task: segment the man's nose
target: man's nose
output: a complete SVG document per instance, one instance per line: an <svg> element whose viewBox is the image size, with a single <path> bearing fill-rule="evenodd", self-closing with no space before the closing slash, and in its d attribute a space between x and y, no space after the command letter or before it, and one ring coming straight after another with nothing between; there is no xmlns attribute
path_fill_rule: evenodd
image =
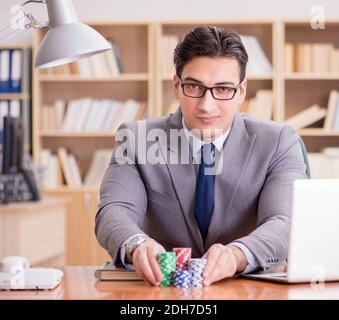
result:
<svg viewBox="0 0 339 320"><path fill-rule="evenodd" d="M203 110L204 111L209 111L215 108L216 106L216 100L213 98L211 90L206 90L205 94L201 99L199 105L199 109Z"/></svg>

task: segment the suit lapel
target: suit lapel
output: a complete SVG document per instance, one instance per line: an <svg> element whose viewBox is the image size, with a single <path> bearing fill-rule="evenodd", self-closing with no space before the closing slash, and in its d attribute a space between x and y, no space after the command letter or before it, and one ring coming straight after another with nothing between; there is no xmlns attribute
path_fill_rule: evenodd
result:
<svg viewBox="0 0 339 320"><path fill-rule="evenodd" d="M187 141L184 136L182 130L181 143L177 144L176 145L177 139L172 139L165 141L159 139L160 148L165 159L178 200L179 200L186 223L190 231L192 238L201 254L202 255L204 251L203 241L200 232L199 227L194 215L194 203L196 180L196 175L193 162L192 162L189 150L189 146ZM167 130L167 137L170 138L170 130L173 129L177 130L182 128L182 115L180 109L170 118ZM189 159L189 164L180 164L180 159Z"/></svg>
<svg viewBox="0 0 339 320"><path fill-rule="evenodd" d="M222 172L216 176L215 183L215 204L214 209L205 243L205 251L213 244L217 242L221 234L224 232L227 225L227 219L232 203L234 197L236 193L244 170L249 160L253 145L256 135L249 136L243 120L240 114L236 112L230 133L223 147Z"/></svg>

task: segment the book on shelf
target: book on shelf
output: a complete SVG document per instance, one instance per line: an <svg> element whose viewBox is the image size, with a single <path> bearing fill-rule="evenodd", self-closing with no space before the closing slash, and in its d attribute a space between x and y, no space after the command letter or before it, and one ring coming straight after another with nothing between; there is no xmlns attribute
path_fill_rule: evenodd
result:
<svg viewBox="0 0 339 320"><path fill-rule="evenodd" d="M339 147L326 147L321 149L321 152L328 157L339 157Z"/></svg>
<svg viewBox="0 0 339 320"><path fill-rule="evenodd" d="M285 62L285 69L284 71L288 73L291 73L295 71L295 63L296 63L295 59L294 48L293 44L289 43L286 43L285 46L284 50Z"/></svg>
<svg viewBox="0 0 339 320"><path fill-rule="evenodd" d="M263 89L256 92L256 96L252 98L245 102L245 107L241 108L241 110L247 109L246 112L251 115L261 118L261 119L270 120L272 119L273 107L273 100L272 91Z"/></svg>
<svg viewBox="0 0 339 320"><path fill-rule="evenodd" d="M327 112L325 108L321 108L319 105L315 104L297 113L285 120L286 123L291 125L297 130L301 129L313 124L318 121L322 119L326 116Z"/></svg>
<svg viewBox="0 0 339 320"><path fill-rule="evenodd" d="M80 172L78 164L76 159L74 155L72 154L68 154L67 161L68 159L68 164L71 172L72 182L72 186L75 187L81 187L82 185L82 181Z"/></svg>
<svg viewBox="0 0 339 320"><path fill-rule="evenodd" d="M175 70L173 62L173 56L174 50L177 45L179 41L179 36L170 34L166 35L165 33L161 38L160 47L162 60L161 67L161 71L164 76L169 76L175 73Z"/></svg>
<svg viewBox="0 0 339 320"><path fill-rule="evenodd" d="M112 132L113 135L122 123L138 120L144 117L146 110L146 103L130 99L124 102L111 99L100 99L84 98L80 99L71 100L67 103L61 99L56 100L52 105L44 105L42 108L41 123L40 125L43 130L59 130L65 132Z"/></svg>
<svg viewBox="0 0 339 320"><path fill-rule="evenodd" d="M337 93L336 105L335 112L333 120L333 130L334 130L338 131L339 129L339 96Z"/></svg>
<svg viewBox="0 0 339 320"><path fill-rule="evenodd" d="M89 169L85 177L84 181L84 185L87 186L98 186L101 184L102 180L111 160L113 151L112 149L99 149L94 152L94 153Z"/></svg>
<svg viewBox="0 0 339 320"><path fill-rule="evenodd" d="M67 186L72 187L79 187L82 185L79 167L75 158L73 154L68 154L67 150L63 147L58 147L57 152L61 166L62 172Z"/></svg>
<svg viewBox="0 0 339 320"><path fill-rule="evenodd" d="M261 46L257 37L248 35L240 35L242 41L246 49L249 59L247 67L247 76L272 76L272 65L264 51Z"/></svg>
<svg viewBox="0 0 339 320"><path fill-rule="evenodd" d="M301 42L295 44L289 43L285 43L285 72L292 72L315 73L339 73L339 49L334 47L332 43L309 43Z"/></svg>
<svg viewBox="0 0 339 320"><path fill-rule="evenodd" d="M65 148L61 147L57 149L56 153L48 149L41 150L39 157L39 163L42 170L42 184L44 188L54 188L66 185L71 187L92 186L97 187L101 184L102 180L111 160L113 149L99 149L95 151L86 175L83 181L82 180L78 163L75 156L67 152Z"/></svg>
<svg viewBox="0 0 339 320"><path fill-rule="evenodd" d="M331 90L329 95L327 107L327 115L325 119L324 125L324 129L327 130L332 130L335 128L339 129L339 119L336 119L339 117L337 110L339 106L338 104L339 100L338 91L336 90Z"/></svg>
<svg viewBox="0 0 339 320"><path fill-rule="evenodd" d="M311 175L313 179L339 179L339 148L335 147L328 147L320 150L322 152L309 152L308 157L310 168Z"/></svg>
<svg viewBox="0 0 339 320"><path fill-rule="evenodd" d="M297 71L299 72L303 72L307 73L312 72L314 68L313 65L314 61L311 59L315 56L312 53L312 45L308 43L298 43L297 46L296 50L297 54Z"/></svg>
<svg viewBox="0 0 339 320"><path fill-rule="evenodd" d="M54 154L51 150L47 149L42 149L39 156L39 162L42 169L42 184L43 188L55 188L59 187L63 185L63 176L61 166L58 155Z"/></svg>
<svg viewBox="0 0 339 320"><path fill-rule="evenodd" d="M123 63L121 57L121 55L119 47L114 39L109 39L109 41L112 47L112 53L111 55L114 59L114 63L117 64L117 69L120 74L125 72Z"/></svg>
<svg viewBox="0 0 339 320"><path fill-rule="evenodd" d="M127 281L125 280L134 281L138 281L143 280L135 271L126 269L118 268L111 262L107 262L103 265L98 267L95 271L95 277L100 280L104 280Z"/></svg>

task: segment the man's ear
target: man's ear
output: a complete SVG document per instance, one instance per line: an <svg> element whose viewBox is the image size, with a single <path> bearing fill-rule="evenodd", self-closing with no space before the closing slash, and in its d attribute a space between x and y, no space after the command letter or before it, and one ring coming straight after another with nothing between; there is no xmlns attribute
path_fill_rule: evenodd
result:
<svg viewBox="0 0 339 320"><path fill-rule="evenodd" d="M246 97L247 85L247 79L244 79L239 89L240 91L239 105L242 105L244 102Z"/></svg>
<svg viewBox="0 0 339 320"><path fill-rule="evenodd" d="M177 100L178 98L179 100L179 80L177 75L175 74L173 77L172 81L173 89L173 93Z"/></svg>

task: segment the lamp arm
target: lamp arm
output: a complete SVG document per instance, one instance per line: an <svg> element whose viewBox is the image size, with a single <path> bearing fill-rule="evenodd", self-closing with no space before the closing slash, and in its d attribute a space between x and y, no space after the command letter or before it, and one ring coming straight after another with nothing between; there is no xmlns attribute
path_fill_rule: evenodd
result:
<svg viewBox="0 0 339 320"><path fill-rule="evenodd" d="M43 22L45 23L40 22L36 19L34 17L31 13L26 13L23 8L27 5L31 3L37 3L46 4L46 0L28 0L19 5L21 6L24 14L24 15L15 22L20 23L22 19L26 19L29 21L28 22L24 24L24 29L27 29L26 30L31 28L38 29L49 26L49 22ZM13 28L12 25L8 25L0 30L0 43L1 43L6 40L7 40L23 30L22 28Z"/></svg>
<svg viewBox="0 0 339 320"><path fill-rule="evenodd" d="M23 6L25 6L30 3L40 3L45 4L46 2L46 0L28 0L24 2L19 6L25 7Z"/></svg>

